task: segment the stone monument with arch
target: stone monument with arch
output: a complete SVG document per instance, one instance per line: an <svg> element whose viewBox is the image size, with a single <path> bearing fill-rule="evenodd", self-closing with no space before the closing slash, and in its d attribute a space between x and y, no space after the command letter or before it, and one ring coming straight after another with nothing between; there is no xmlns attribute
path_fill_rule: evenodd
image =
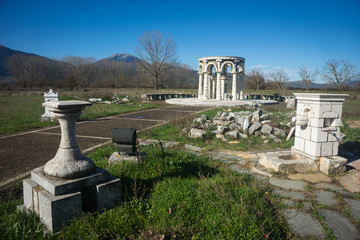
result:
<svg viewBox="0 0 360 240"><path fill-rule="evenodd" d="M228 100L230 99L235 101L243 98L244 78L244 73L245 59L241 57L227 56L214 56L210 57L203 57L198 59L199 68L198 72L199 76L198 95L198 99L205 99ZM231 89L230 93L227 92Z"/></svg>

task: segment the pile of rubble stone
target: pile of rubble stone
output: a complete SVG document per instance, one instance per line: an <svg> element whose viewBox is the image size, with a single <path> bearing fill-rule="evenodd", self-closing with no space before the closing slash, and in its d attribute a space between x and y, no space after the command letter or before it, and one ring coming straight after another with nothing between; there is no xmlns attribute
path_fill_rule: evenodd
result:
<svg viewBox="0 0 360 240"><path fill-rule="evenodd" d="M216 137L225 141L229 139L243 139L253 135L256 136L260 136L266 144L271 138L275 142L282 142L281 138L289 139L294 135L295 129L295 112L288 112L286 118L292 120L286 123L270 120L279 116L270 113L263 113L262 108L259 108L255 111L245 111L235 112L219 111L213 119L209 119L206 115L202 115L194 119L190 128L184 128L181 132L181 134L186 135L191 138L201 138L205 139L207 131L212 131L216 136Z"/></svg>

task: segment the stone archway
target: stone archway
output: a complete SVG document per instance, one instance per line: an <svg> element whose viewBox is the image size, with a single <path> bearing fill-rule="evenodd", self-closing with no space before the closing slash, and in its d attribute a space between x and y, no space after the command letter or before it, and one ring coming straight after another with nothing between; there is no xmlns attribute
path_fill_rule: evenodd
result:
<svg viewBox="0 0 360 240"><path fill-rule="evenodd" d="M207 57L199 58L198 62L199 64L199 78L198 99L208 99L225 100L227 95L232 97L229 97L233 100L243 99L244 75L244 71L245 59L240 57L226 56L217 56L213 57ZM228 65L231 67L231 71L232 79L229 79L227 72ZM216 81L210 76L212 68L216 73ZM225 90L228 85L231 85L231 94L226 94Z"/></svg>

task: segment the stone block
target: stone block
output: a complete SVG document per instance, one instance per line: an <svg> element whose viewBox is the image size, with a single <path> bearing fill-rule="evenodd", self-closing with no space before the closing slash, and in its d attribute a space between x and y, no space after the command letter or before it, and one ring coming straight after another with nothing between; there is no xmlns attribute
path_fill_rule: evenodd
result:
<svg viewBox="0 0 360 240"><path fill-rule="evenodd" d="M332 155L333 149L333 144L330 142L324 142L323 144L322 142L321 149L321 156L332 156L333 154Z"/></svg>
<svg viewBox="0 0 360 240"><path fill-rule="evenodd" d="M307 126L303 127L299 127L301 128L300 134L300 137L305 139L310 140L311 138L311 132L312 128L310 127L306 127Z"/></svg>
<svg viewBox="0 0 360 240"><path fill-rule="evenodd" d="M309 155L315 157L320 157L321 153L321 143L318 143L307 140L305 140L305 148L304 152Z"/></svg>
<svg viewBox="0 0 360 240"><path fill-rule="evenodd" d="M313 128L311 132L311 141L316 142L327 142L328 140L328 133L326 132L321 131L321 129L319 128Z"/></svg>
<svg viewBox="0 0 360 240"><path fill-rule="evenodd" d="M322 104L312 104L313 108L314 112L313 110L314 116L312 117L319 118L323 118L323 113L326 112L330 112L331 110L331 105L330 103L322 102L320 103Z"/></svg>
<svg viewBox="0 0 360 240"><path fill-rule="evenodd" d="M95 184L99 182L102 182L109 178L109 174L107 170L101 168L97 168L94 172L83 177L74 179L60 179L50 178L46 176L43 170L43 167L40 167L31 172L31 179L50 193L56 196L74 191L77 191L83 188L85 188Z"/></svg>
<svg viewBox="0 0 360 240"><path fill-rule="evenodd" d="M304 152L305 148L305 140L299 137L296 137L294 143L294 147L295 149L300 151L303 152Z"/></svg>
<svg viewBox="0 0 360 240"><path fill-rule="evenodd" d="M324 111L323 116L324 120L326 118L338 118L339 116L339 114L338 113L329 111L330 112L325 112Z"/></svg>
<svg viewBox="0 0 360 240"><path fill-rule="evenodd" d="M296 125L295 128L295 137L300 137L301 127L302 126Z"/></svg>
<svg viewBox="0 0 360 240"><path fill-rule="evenodd" d="M39 192L39 216L41 220L46 226L49 230L53 232L57 232L61 230L63 224L67 224L73 219L77 217L81 216L82 208L82 198L80 192L76 192L58 196L55 196L44 190Z"/></svg>
<svg viewBox="0 0 360 240"><path fill-rule="evenodd" d="M324 173L330 175L336 174L340 173L345 172L346 168L347 159L337 156L333 156L331 157L321 157L320 159L319 166L319 170Z"/></svg>
<svg viewBox="0 0 360 240"><path fill-rule="evenodd" d="M332 155L337 156L338 154L339 142L333 142L332 144L333 150Z"/></svg>
<svg viewBox="0 0 360 240"><path fill-rule="evenodd" d="M322 118L310 118L310 122L309 124L311 127L320 128L324 127L324 119Z"/></svg>
<svg viewBox="0 0 360 240"><path fill-rule="evenodd" d="M339 104L334 102L332 103L332 107L331 111L339 114L340 118L342 116L342 112L343 104L341 103Z"/></svg>
<svg viewBox="0 0 360 240"><path fill-rule="evenodd" d="M96 185L96 195L95 193L96 198L97 208L98 210L103 209L108 209L115 206L117 204L118 204L121 199L121 182L119 178L111 177L109 180L103 183Z"/></svg>
<svg viewBox="0 0 360 240"><path fill-rule="evenodd" d="M338 137L340 134L340 132L338 128L337 129L336 131L327 132L328 136L328 141L331 142L337 142L339 141L339 137Z"/></svg>

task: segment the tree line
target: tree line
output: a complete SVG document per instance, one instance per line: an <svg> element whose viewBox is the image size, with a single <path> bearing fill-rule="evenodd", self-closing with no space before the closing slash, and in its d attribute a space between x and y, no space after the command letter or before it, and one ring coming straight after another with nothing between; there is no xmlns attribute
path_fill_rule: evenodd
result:
<svg viewBox="0 0 360 240"><path fill-rule="evenodd" d="M311 87L311 85L317 81L320 76L322 80L334 89L339 91L350 90L350 81L357 80L358 84L357 88L360 89L360 74L355 65L348 60L341 59L341 60L332 59L325 62L322 71L315 69L310 69L305 66L301 66L298 71L298 79L307 92ZM276 89L280 91L285 91L287 82L289 81L289 75L281 68L271 73L266 74L259 68L253 69L247 74L246 84L246 88L258 91L262 89Z"/></svg>

